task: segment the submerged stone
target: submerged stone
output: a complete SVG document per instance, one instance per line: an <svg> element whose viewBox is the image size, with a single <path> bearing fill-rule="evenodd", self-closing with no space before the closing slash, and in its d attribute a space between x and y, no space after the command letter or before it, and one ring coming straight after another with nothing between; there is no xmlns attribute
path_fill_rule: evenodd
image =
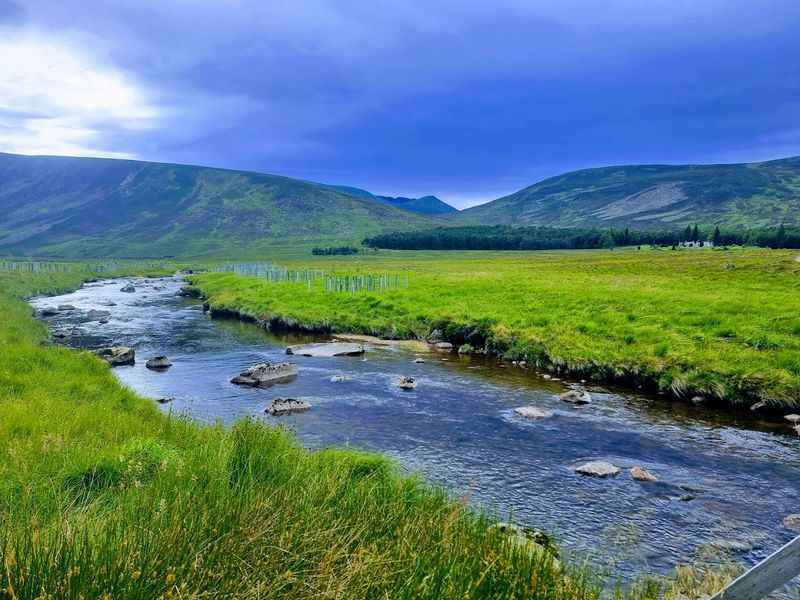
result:
<svg viewBox="0 0 800 600"><path fill-rule="evenodd" d="M341 342L328 342L324 343L317 343L289 346L286 350L286 355L292 355L327 358L339 356L354 356L363 354L365 351L364 346L360 344Z"/></svg>
<svg viewBox="0 0 800 600"><path fill-rule="evenodd" d="M788 529L796 532L800 532L800 513L796 514L792 514L788 515L783 519L782 523L784 527Z"/></svg>
<svg viewBox="0 0 800 600"><path fill-rule="evenodd" d="M135 286L131 283L128 283L120 289L121 292L130 293L134 293L136 290Z"/></svg>

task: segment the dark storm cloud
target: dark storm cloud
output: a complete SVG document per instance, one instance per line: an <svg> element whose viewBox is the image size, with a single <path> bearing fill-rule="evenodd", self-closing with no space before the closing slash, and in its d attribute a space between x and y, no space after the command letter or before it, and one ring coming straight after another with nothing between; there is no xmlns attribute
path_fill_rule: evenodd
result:
<svg viewBox="0 0 800 600"><path fill-rule="evenodd" d="M28 0L28 20L18 28L88 51L97 66L117 71L141 88L158 114L153 128L98 127L103 149L148 158L263 170L312 179L364 186L379 192L405 194L433 193L462 202L485 200L570 168L621 162L748 160L800 152L800 70L798 66L800 6L795 0L710 0L699 2L622 0L538 2L508 0L494 3L443 1L426 3L321 1L292 2L94 2L66 0L56 3Z"/></svg>
<svg viewBox="0 0 800 600"><path fill-rule="evenodd" d="M24 21L26 13L20 5L12 0L0 0L0 25L18 24Z"/></svg>

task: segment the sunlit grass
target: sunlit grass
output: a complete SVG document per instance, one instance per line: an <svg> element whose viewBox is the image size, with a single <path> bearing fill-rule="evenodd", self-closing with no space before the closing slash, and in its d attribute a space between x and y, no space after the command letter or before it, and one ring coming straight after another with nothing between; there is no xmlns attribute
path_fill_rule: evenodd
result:
<svg viewBox="0 0 800 600"><path fill-rule="evenodd" d="M33 291L60 291L80 283L70 275L0 275L0 457L0 598L41 598L506 598L593 599L600 597L600 581L587 571L556 560L548 551L509 542L488 518L444 493L398 471L394 463L379 455L336 449L308 452L288 432L248 420L229 428L201 426L160 413L152 401L141 398L119 384L108 367L92 355L49 345L44 327L32 320L30 307L19 298Z"/></svg>
<svg viewBox="0 0 800 600"><path fill-rule="evenodd" d="M205 274L195 277L196 284L209 296L212 307L237 310L259 319L278 315L306 327L404 337L424 337L437 328L455 343L463 343L475 330L482 345L514 359L523 358L536 365L586 377L651 387L683 398L698 394L732 403L750 403L763 399L775 406L796 406L800 400L800 267L795 252L764 249L704 250L614 250L598 251L527 252L387 252L351 257L286 257L282 264L313 267L341 273L384 271L408 273L410 287L381 293L333 294L292 284L277 285L229 274Z"/></svg>

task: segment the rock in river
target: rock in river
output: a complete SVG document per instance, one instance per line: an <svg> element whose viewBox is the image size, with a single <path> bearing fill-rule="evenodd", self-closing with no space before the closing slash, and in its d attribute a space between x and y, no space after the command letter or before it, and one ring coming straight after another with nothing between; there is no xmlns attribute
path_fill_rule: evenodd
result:
<svg viewBox="0 0 800 600"><path fill-rule="evenodd" d="M298 372L297 366L291 363L260 363L250 367L231 380L232 384L245 385L253 387L266 387L276 383L285 382L295 378Z"/></svg>
<svg viewBox="0 0 800 600"><path fill-rule="evenodd" d="M76 310L76 307L72 305L68 304L60 304L62 305L58 305L57 310L63 312L67 312Z"/></svg>
<svg viewBox="0 0 800 600"><path fill-rule="evenodd" d="M800 532L800 514L790 514L785 517L782 522L784 527L788 529L796 532Z"/></svg>
<svg viewBox="0 0 800 600"><path fill-rule="evenodd" d="M800 424L800 415L796 414L788 414L790 415L785 415L784 419L790 422L791 424L796 425Z"/></svg>
<svg viewBox="0 0 800 600"><path fill-rule="evenodd" d="M582 405L591 403L591 397L589 393L583 390L570 390L559 395L559 398L565 402L577 405Z"/></svg>
<svg viewBox="0 0 800 600"><path fill-rule="evenodd" d="M318 343L290 346L286 348L286 354L291 355L326 358L340 356L354 356L364 354L364 346L360 344L340 342L328 342L326 343Z"/></svg>
<svg viewBox="0 0 800 600"><path fill-rule="evenodd" d="M156 356L146 361L146 368L153 370L165 370L172 366L171 361L165 356Z"/></svg>
<svg viewBox="0 0 800 600"><path fill-rule="evenodd" d="M310 410L311 406L308 402L302 400L287 398L277 398L264 410L269 414L275 416L287 415L288 414L303 412Z"/></svg>
<svg viewBox="0 0 800 600"><path fill-rule="evenodd" d="M405 390L415 389L417 385L416 380L412 377L402 376L398 381L397 386Z"/></svg>
<svg viewBox="0 0 800 600"><path fill-rule="evenodd" d="M136 290L135 286L131 283L128 283L120 289L121 292L130 293L134 293Z"/></svg>
<svg viewBox="0 0 800 600"><path fill-rule="evenodd" d="M351 381L352 377L345 375L333 375L335 376L331 376L330 381L333 383L340 383L344 382Z"/></svg>
<svg viewBox="0 0 800 600"><path fill-rule="evenodd" d="M86 321L99 321L106 318L110 316L111 313L109 311L92 309L87 312L85 317Z"/></svg>
<svg viewBox="0 0 800 600"><path fill-rule="evenodd" d="M453 344L448 342L439 342L435 344L435 348L438 350L445 351L452 351L453 347Z"/></svg>
<svg viewBox="0 0 800 600"><path fill-rule="evenodd" d="M648 482L654 482L659 481L657 477L645 469L639 466L635 466L630 469L631 476L634 480Z"/></svg>
<svg viewBox="0 0 800 600"><path fill-rule="evenodd" d="M521 527L512 523L498 522L489 528L490 531L496 531L505 536L507 542L519 547L526 548L535 553L545 551L551 554L554 558L558 558L558 550L551 538L547 534L540 530L526 527Z"/></svg>
<svg viewBox="0 0 800 600"><path fill-rule="evenodd" d="M532 406L523 406L514 409L514 412L520 416L528 419L539 420L549 418L553 416L553 412L548 410Z"/></svg>
<svg viewBox="0 0 800 600"><path fill-rule="evenodd" d="M135 352L132 348L121 346L104 348L95 351L95 354L107 362L112 367L116 366L131 365L135 364Z"/></svg>
<svg viewBox="0 0 800 600"><path fill-rule="evenodd" d="M603 478L619 474L620 470L617 466L605 461L591 461L573 468L574 471L580 474L590 476L599 477Z"/></svg>

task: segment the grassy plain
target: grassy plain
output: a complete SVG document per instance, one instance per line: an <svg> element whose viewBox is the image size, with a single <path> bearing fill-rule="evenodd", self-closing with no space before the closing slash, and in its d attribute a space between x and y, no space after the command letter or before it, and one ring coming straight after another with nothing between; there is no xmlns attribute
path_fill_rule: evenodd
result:
<svg viewBox="0 0 800 600"><path fill-rule="evenodd" d="M44 326L34 321L22 295L74 288L86 273L34 274L0 273L0 497L0 598L18 599L39 598L509 598L598 599L598 581L555 562L549 554L510 543L487 519L444 494L398 472L395 465L378 455L335 449L309 453L286 431L247 420L229 429L196 425L161 413L154 404L120 385L107 366L91 355L49 345ZM637 597L651 597L659 587L649 584L634 592Z"/></svg>
<svg viewBox="0 0 800 600"><path fill-rule="evenodd" d="M457 345L465 341L544 368L597 379L646 386L687 398L697 394L733 404L765 400L775 408L800 406L800 263L797 251L758 249L629 249L545 252L432 252L386 251L350 257L314 257L288 252L273 259L280 264L295 268L314 267L338 274L400 272L409 274L410 287L377 293L328 293L319 285L277 283L226 273L206 273L192 279L207 296L212 307L228 309L258 318L277 316L307 327L399 337L423 338L436 328Z"/></svg>

